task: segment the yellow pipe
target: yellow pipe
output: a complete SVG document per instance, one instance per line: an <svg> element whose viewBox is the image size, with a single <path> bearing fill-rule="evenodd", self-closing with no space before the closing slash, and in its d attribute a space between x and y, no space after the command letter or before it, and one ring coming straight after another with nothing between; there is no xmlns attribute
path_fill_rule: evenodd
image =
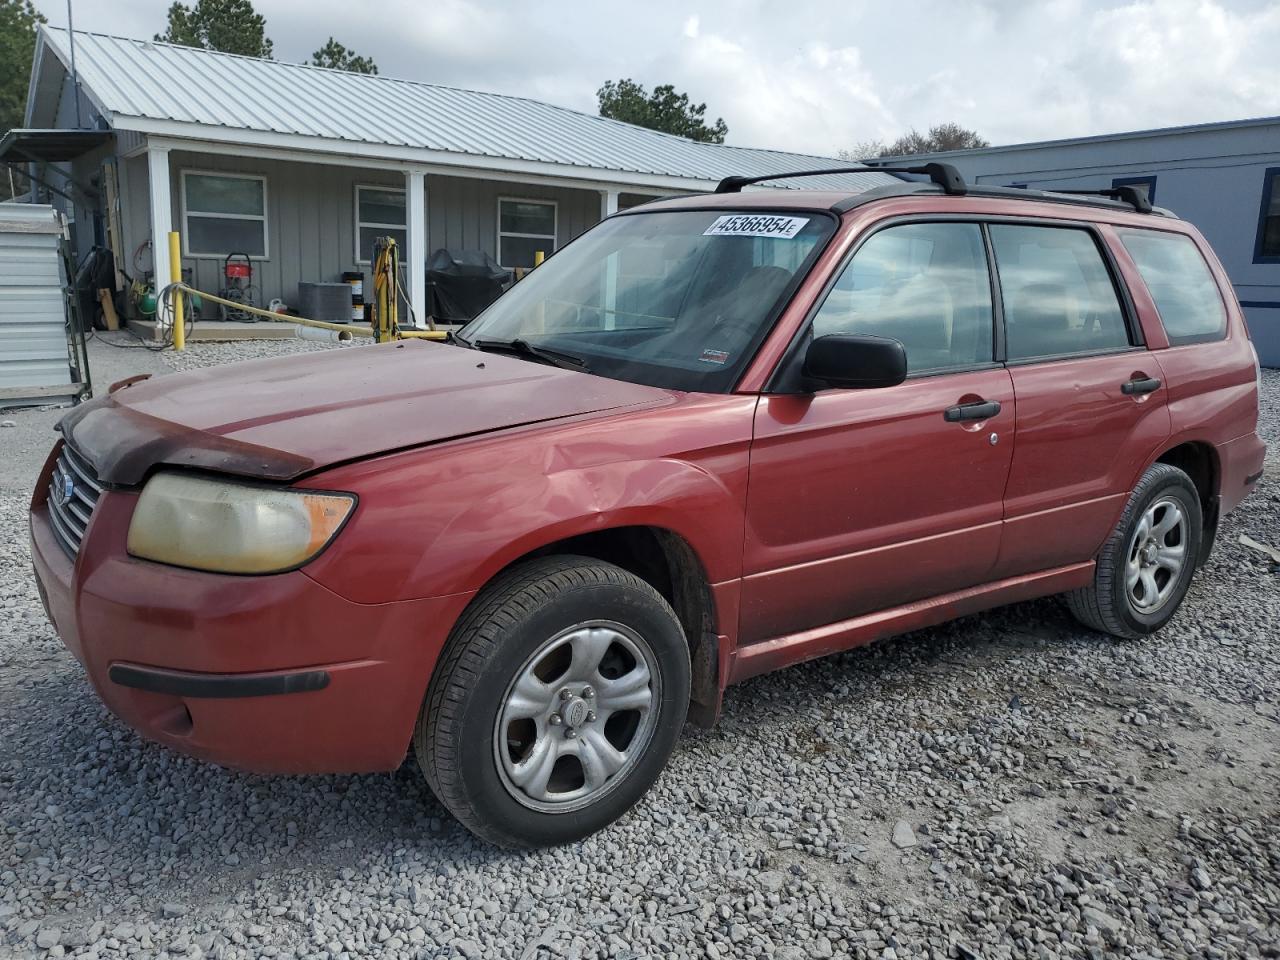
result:
<svg viewBox="0 0 1280 960"><path fill-rule="evenodd" d="M400 330L398 334L399 338L414 339L422 339L439 341L443 341L447 339L449 334L448 331L438 330L428 330L424 331L414 330Z"/></svg>
<svg viewBox="0 0 1280 960"><path fill-rule="evenodd" d="M353 324L340 324L280 314L246 304L240 301L231 301L193 288L182 282L173 286L175 294L181 291L189 292L216 303L221 303L238 310L257 315L273 321L349 333L354 336L372 337L375 333L371 328ZM435 340L444 340L448 335L446 331L400 331L399 336L403 338L413 338Z"/></svg>
<svg viewBox="0 0 1280 960"><path fill-rule="evenodd" d="M176 351L185 351L185 328L184 303L181 290L174 286L172 296L173 344ZM168 236L171 283L182 284L181 251L179 233L171 230Z"/></svg>

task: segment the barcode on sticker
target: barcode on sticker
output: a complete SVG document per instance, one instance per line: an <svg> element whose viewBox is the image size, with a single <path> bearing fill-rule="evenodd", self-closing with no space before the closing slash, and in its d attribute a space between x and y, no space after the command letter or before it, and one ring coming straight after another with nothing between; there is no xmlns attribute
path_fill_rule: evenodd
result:
<svg viewBox="0 0 1280 960"><path fill-rule="evenodd" d="M704 232L703 236L737 236L794 238L809 221L809 218L788 216L735 214L718 217Z"/></svg>

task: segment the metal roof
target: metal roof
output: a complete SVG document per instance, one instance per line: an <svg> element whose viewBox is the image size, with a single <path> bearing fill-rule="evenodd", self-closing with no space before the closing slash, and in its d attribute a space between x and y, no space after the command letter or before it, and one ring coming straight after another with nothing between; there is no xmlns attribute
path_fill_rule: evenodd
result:
<svg viewBox="0 0 1280 960"><path fill-rule="evenodd" d="M703 143L528 99L172 45L76 31L76 64L81 86L114 128L147 130L133 120L166 121L190 126L183 136L202 137L216 131L218 139L231 140L250 131L346 142L354 154L371 145L402 147L459 155L459 164L468 156L511 159L587 169L713 181L730 174L752 175L833 165L831 158ZM893 181L887 174L866 173L812 179L805 186L859 191ZM67 30L41 25L40 40L64 65L70 62Z"/></svg>
<svg viewBox="0 0 1280 960"><path fill-rule="evenodd" d="M1037 150L1112 142L1182 136L1260 127L1280 127L1280 116L1262 117L1116 132L1059 139L1026 142L915 155L889 155L875 159L875 164L886 164L902 161L923 162L927 159L960 159L1012 152Z"/></svg>

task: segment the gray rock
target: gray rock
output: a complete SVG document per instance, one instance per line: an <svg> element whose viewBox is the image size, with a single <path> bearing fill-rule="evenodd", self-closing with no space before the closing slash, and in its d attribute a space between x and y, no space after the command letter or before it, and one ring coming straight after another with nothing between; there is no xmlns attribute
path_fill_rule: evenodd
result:
<svg viewBox="0 0 1280 960"><path fill-rule="evenodd" d="M785 878L782 873L775 871L767 871L762 873L757 877L757 881L760 887L765 891L771 893L776 893L781 891L785 885Z"/></svg>
<svg viewBox="0 0 1280 960"><path fill-rule="evenodd" d="M38 948L48 950L60 944L63 936L61 929L54 927L42 927L37 934L36 939L36 944Z"/></svg>
<svg viewBox="0 0 1280 960"><path fill-rule="evenodd" d="M1106 934L1113 934L1119 931L1121 926L1120 921L1096 907L1088 906L1081 911L1083 920Z"/></svg>
<svg viewBox="0 0 1280 960"><path fill-rule="evenodd" d="M909 822L905 820L898 820L894 826L892 836L892 843L898 848L903 849L916 846L917 840L913 829Z"/></svg>

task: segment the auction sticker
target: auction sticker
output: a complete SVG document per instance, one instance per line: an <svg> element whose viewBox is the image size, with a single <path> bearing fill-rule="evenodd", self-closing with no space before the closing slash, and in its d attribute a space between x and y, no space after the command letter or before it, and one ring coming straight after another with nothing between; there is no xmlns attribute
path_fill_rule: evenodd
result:
<svg viewBox="0 0 1280 960"><path fill-rule="evenodd" d="M789 216L735 214L718 217L704 232L703 236L736 236L794 238L809 221L809 218Z"/></svg>

